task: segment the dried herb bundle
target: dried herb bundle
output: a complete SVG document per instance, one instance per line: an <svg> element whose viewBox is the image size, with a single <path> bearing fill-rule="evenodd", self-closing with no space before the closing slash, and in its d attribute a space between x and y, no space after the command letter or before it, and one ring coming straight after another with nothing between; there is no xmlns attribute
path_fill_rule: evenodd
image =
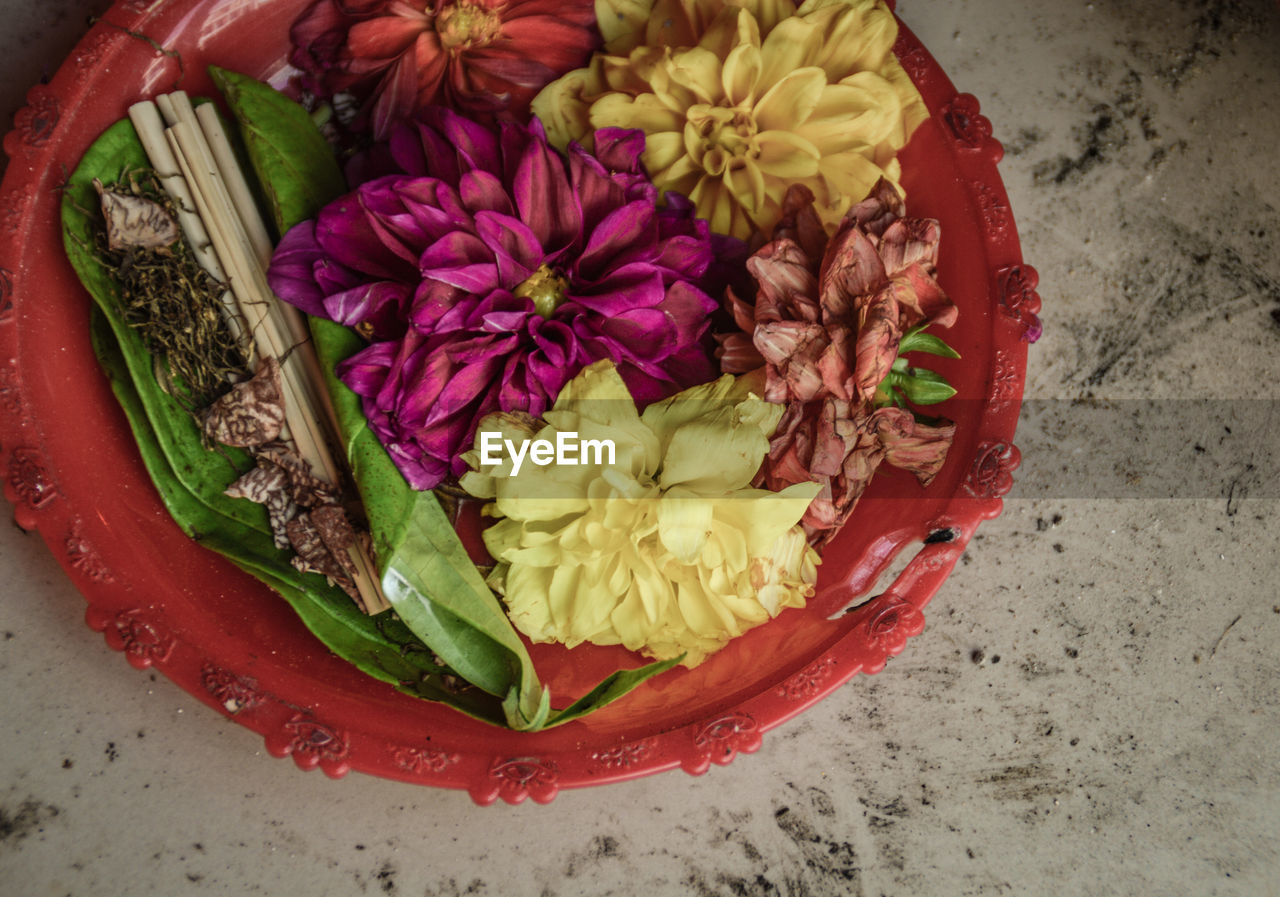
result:
<svg viewBox="0 0 1280 897"><path fill-rule="evenodd" d="M201 268L187 244L177 233L175 206L151 170L123 171L116 184L106 187L95 181L102 203L104 226L98 233L94 252L119 284L119 296L125 320L140 332L151 354L158 359L157 378L163 388L194 414L226 391L232 382L247 373L247 359L225 322L221 297L227 287Z"/></svg>

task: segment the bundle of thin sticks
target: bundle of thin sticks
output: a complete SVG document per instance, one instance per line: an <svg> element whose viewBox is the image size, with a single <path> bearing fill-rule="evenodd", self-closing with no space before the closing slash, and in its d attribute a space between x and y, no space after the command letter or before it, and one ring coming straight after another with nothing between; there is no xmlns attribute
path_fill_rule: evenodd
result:
<svg viewBox="0 0 1280 897"><path fill-rule="evenodd" d="M280 301L267 285L266 270L272 254L272 242L215 108L208 104L195 109L185 93L179 91L133 105L128 112L155 172L178 209L179 224L197 260L215 279L230 286L223 299L228 326L254 367L266 357L280 362L287 420L280 436L309 464L315 476L340 489L345 479L332 446L339 446L336 418L305 320L298 310ZM374 562L363 542L348 549L357 574L352 577L364 610L375 614L390 607L381 589Z"/></svg>

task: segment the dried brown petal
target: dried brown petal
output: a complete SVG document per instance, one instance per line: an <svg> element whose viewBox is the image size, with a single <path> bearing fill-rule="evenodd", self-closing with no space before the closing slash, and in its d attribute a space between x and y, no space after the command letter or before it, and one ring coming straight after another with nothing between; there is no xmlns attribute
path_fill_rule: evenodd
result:
<svg viewBox="0 0 1280 897"><path fill-rule="evenodd" d="M144 197L118 193L105 188L99 179L94 178L93 185L100 195L101 209L105 220L109 249L115 251L131 249L161 249L173 245L180 237L180 230L174 217L160 204Z"/></svg>
<svg viewBox="0 0 1280 897"><path fill-rule="evenodd" d="M784 238L794 241L808 258L819 259L824 254L828 239L824 225L814 207L814 195L810 189L802 184L792 184L784 195L782 206L782 217L772 233L775 241Z"/></svg>
<svg viewBox="0 0 1280 897"><path fill-rule="evenodd" d="M893 222L905 215L905 205L903 199L888 180L880 177L868 197L851 207L845 217L845 222L855 224L870 234L878 236L884 233Z"/></svg>
<svg viewBox="0 0 1280 897"><path fill-rule="evenodd" d="M287 526L288 536L296 555L292 560L293 565L302 572L314 572L325 576L354 598L356 594L354 585L337 560L325 544L321 534L308 513L302 513L290 520Z"/></svg>
<svg viewBox="0 0 1280 897"><path fill-rule="evenodd" d="M936 269L940 242L940 225L935 219L905 218L893 222L882 235L878 247L887 272L891 276L914 264L923 263L929 271Z"/></svg>
<svg viewBox="0 0 1280 897"><path fill-rule="evenodd" d="M777 369L779 373L788 383L795 398L803 402L816 397L822 388L822 379L817 362L829 345L828 331L821 324L796 321L777 321L758 325L755 331L754 343L766 362Z"/></svg>
<svg viewBox="0 0 1280 897"><path fill-rule="evenodd" d="M884 446L886 462L915 474L922 486L927 486L939 472L944 464L956 430L955 424L948 421L929 423L918 421L910 412L896 408L882 408L875 413L879 418L877 431Z"/></svg>
<svg viewBox="0 0 1280 897"><path fill-rule="evenodd" d="M232 483L223 493L232 498L244 498L264 505L267 510L275 547L282 549L288 549L290 545L285 524L297 513L298 508L288 495L288 478L283 469L273 465L261 465L254 468Z"/></svg>
<svg viewBox="0 0 1280 897"><path fill-rule="evenodd" d="M821 263L819 278L821 301L825 320L839 319L857 311L866 301L887 279L886 268L871 238L859 229L850 227L839 231L829 244Z"/></svg>
<svg viewBox="0 0 1280 897"><path fill-rule="evenodd" d="M279 361L269 355L262 362L252 378L236 385L227 393L212 404L206 413L204 431L209 439L227 445L245 448L261 446L279 438L285 419L285 411Z"/></svg>
<svg viewBox="0 0 1280 897"><path fill-rule="evenodd" d="M339 495L334 486L318 478L311 472L310 465L287 445L280 441L259 446L257 454L260 463L269 462L281 468L287 476L290 496L295 503L305 508L312 508L335 503L339 500Z"/></svg>
<svg viewBox="0 0 1280 897"><path fill-rule="evenodd" d="M337 505L325 505L310 512L310 517L325 546L334 557L347 576L353 579L358 576L358 570L348 551L356 544L357 536L343 508Z"/></svg>
<svg viewBox="0 0 1280 897"><path fill-rule="evenodd" d="M877 388L888 374L897 356L901 335L899 327L899 304L894 286L887 286L872 297L868 304L864 306L853 352L854 358L853 378L858 397L867 403L873 399Z"/></svg>
<svg viewBox="0 0 1280 897"><path fill-rule="evenodd" d="M948 423L918 424L910 410L876 407L878 392L898 356L903 329L923 324L951 325L957 310L934 279L941 228L935 220L906 218L903 200L892 185L882 179L866 199L852 207L830 241L811 230L815 217L812 194L801 188L788 192L774 237L748 260L747 267L757 284L754 306L730 294L728 308L764 361L765 399L787 404L756 482L776 491L800 482L818 482L822 487L802 522L815 545L828 541L847 518L882 462L887 461L911 471L926 485L941 468L955 428ZM752 360L739 338L722 336L720 356L722 369L736 373L748 369Z"/></svg>

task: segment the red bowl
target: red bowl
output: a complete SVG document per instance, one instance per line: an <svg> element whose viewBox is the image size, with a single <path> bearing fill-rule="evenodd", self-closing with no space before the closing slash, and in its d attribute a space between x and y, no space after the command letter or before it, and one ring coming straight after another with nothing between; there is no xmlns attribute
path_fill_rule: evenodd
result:
<svg viewBox="0 0 1280 897"><path fill-rule="evenodd" d="M264 736L268 751L337 777L352 769L403 781L467 789L478 803L551 800L559 788L601 784L679 767L695 775L759 747L763 733L796 714L858 673L876 673L924 627L922 610L950 572L981 520L997 516L1020 456L1012 443L1024 384L1027 338L1039 309L1035 271L1022 263L1014 220L995 165L1003 154L973 96L961 95L905 26L895 49L932 113L901 156L911 214L938 218L944 232L938 278L960 309L960 321L947 337L964 359L937 363L959 394L938 410L959 424L944 470L927 490L894 473L877 477L850 523L826 551L814 600L737 640L694 671L673 670L587 720L532 735L499 730L374 682L325 650L272 591L184 536L166 512L142 465L128 428L90 349L87 324L90 302L62 253L58 186L96 136L140 97L180 86L193 94L214 93L204 70L210 62L279 83L286 77L287 28L307 0L230 3L217 0L123 0L89 31L49 84L33 87L3 147L12 159L0 192L0 457L18 525L38 529L89 603L86 620L136 667L157 669L204 702ZM533 655L554 696L572 694L605 671L635 660L620 649L534 647ZM890 586L851 612L843 611L869 590L900 550L923 543Z"/></svg>

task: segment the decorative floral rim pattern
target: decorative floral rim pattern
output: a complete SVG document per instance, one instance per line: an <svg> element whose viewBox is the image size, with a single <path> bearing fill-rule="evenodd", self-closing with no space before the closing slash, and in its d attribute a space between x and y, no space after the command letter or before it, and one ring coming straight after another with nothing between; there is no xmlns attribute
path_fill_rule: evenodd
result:
<svg viewBox="0 0 1280 897"><path fill-rule="evenodd" d="M0 466L17 525L40 533L89 603L86 621L136 668L159 670L196 697L263 736L269 753L338 778L352 769L409 782L467 789L477 803L551 801L559 789L612 782L678 767L695 775L760 748L763 734L828 694L857 673L876 674L924 627L923 609L949 574L981 521L998 515L1020 457L1013 441L1025 375L1027 337L1038 331L1037 275L1023 263L1009 201L995 168L1003 153L974 97L960 93L904 25L895 49L933 116L903 155L911 211L967 225L946 228L940 277L966 318L959 435L946 468L926 497L907 500L870 491L859 514L875 516L877 530L827 558L818 598L807 614L836 611L875 581L900 549L924 543L886 591L831 622L767 626L788 639L778 651L788 665L771 667L743 687L734 672L766 663L744 647L736 663L688 686L711 696L693 704L680 699L680 684L630 714L606 712L601 721L530 735L493 730L375 683L323 652L279 601L262 608L263 587L181 535L150 488L128 431L88 347L87 300L61 252L58 183L101 129L122 116L130 98L175 86L198 91L206 85L193 62L211 61L279 82L288 24L301 6L298 0L232 7L233 15L205 15L216 0L125 0L117 3L83 39L49 84L33 87L3 144L11 161L0 192ZM213 615L243 616L250 607L255 619L232 634ZM253 38L229 34L240 16L254 16ZM186 56L157 51L147 38ZM138 72L127 85L119 72Z"/></svg>

